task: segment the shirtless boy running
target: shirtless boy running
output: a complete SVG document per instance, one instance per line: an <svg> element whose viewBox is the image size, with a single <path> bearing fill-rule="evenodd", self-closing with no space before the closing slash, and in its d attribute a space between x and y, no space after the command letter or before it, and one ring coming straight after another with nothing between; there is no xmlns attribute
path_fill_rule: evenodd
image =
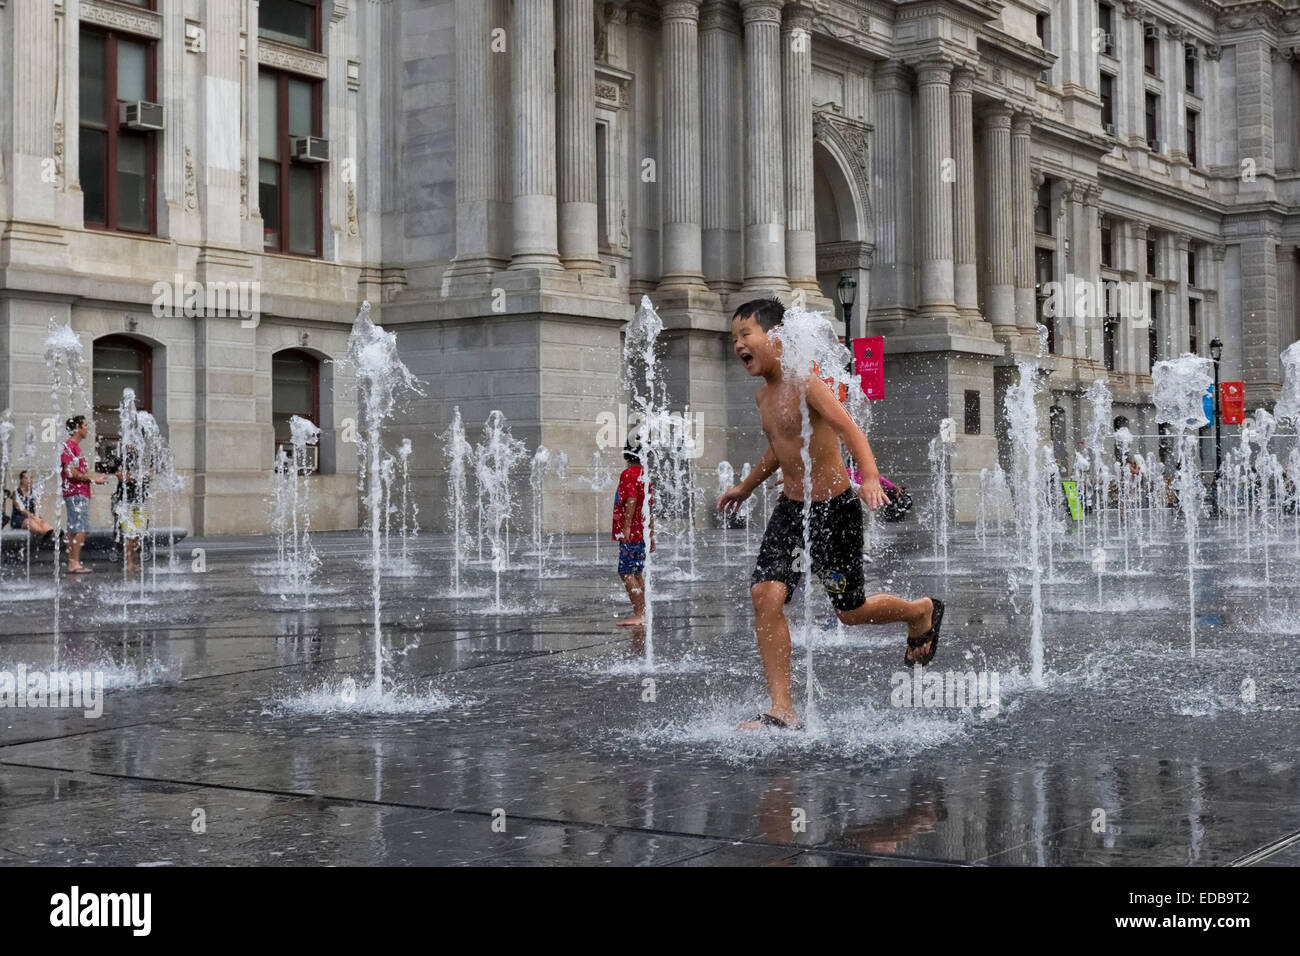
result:
<svg viewBox="0 0 1300 956"><path fill-rule="evenodd" d="M773 298L748 301L736 310L731 323L734 353L751 376L764 378L755 396L769 447L756 467L737 485L727 490L718 500L719 510L733 511L779 468L783 476L783 491L770 515L753 574L751 591L757 640L772 703L770 710L740 724L740 729L795 728L799 725L791 694L791 639L783 608L803 578L794 561L803 544L803 470L799 384L783 378L779 342L767 334L784 320L785 306ZM884 592L867 597L862 564L862 515L858 497L874 510L887 502L868 440L824 382L812 374L805 385L811 425L812 507L810 518L812 571L829 595L839 620L846 625L907 623L908 636L905 665L928 664L937 652L944 602L929 597L911 601ZM842 460L841 441L862 470L862 483L855 496Z"/></svg>

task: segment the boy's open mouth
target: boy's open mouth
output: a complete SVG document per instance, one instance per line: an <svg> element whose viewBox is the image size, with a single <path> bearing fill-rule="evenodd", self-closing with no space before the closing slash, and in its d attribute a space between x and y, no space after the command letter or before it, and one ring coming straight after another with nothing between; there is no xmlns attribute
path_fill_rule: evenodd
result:
<svg viewBox="0 0 1300 956"><path fill-rule="evenodd" d="M751 368L754 360L753 354L747 349L742 348L737 352L738 356L748 371Z"/></svg>

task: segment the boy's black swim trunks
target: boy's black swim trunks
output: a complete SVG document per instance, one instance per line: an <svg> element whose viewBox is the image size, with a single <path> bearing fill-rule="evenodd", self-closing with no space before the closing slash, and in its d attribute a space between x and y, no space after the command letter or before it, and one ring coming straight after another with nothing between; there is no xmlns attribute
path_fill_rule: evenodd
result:
<svg viewBox="0 0 1300 956"><path fill-rule="evenodd" d="M835 498L813 502L810 517L810 530L813 574L818 578L836 610L843 611L852 610L862 605L866 598L862 559L862 511L856 493L851 488ZM787 604L804 575L798 568L797 557L803 548L803 504L781 494L769 518L751 582L779 581L787 585Z"/></svg>

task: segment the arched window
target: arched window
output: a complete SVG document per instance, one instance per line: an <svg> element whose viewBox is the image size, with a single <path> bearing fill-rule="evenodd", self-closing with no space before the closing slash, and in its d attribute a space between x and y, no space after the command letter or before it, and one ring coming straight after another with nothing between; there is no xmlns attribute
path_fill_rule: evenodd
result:
<svg viewBox="0 0 1300 956"><path fill-rule="evenodd" d="M273 354L272 359L272 412L276 450L283 446L290 455L290 418L295 415L305 418L317 425L321 425L320 402L320 361L312 355L299 349L289 349ZM313 461L309 471L316 471L318 466Z"/></svg>
<svg viewBox="0 0 1300 956"><path fill-rule="evenodd" d="M152 349L149 345L126 336L108 336L94 341L92 395L94 428L97 457L103 457L103 450L114 445L120 438L120 419L119 410L124 390L130 387L136 395L136 409L152 413L153 374Z"/></svg>

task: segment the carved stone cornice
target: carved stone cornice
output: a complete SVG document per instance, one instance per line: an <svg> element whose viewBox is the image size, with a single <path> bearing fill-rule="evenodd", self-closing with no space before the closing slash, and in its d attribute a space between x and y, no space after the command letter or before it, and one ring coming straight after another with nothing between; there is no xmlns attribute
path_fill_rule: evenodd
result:
<svg viewBox="0 0 1300 956"><path fill-rule="evenodd" d="M737 34L741 33L741 21L736 8L726 0L707 0L701 9L699 27L700 31L715 30L724 30Z"/></svg>
<svg viewBox="0 0 1300 956"><path fill-rule="evenodd" d="M82 0L79 6L80 21L93 23L97 25L158 39L162 38L162 18L161 14L134 7L127 7L104 0Z"/></svg>
<svg viewBox="0 0 1300 956"><path fill-rule="evenodd" d="M1279 23L1279 12L1273 3L1264 2L1233 5L1219 17L1217 24L1220 30L1235 31L1252 27L1270 30L1277 30Z"/></svg>
<svg viewBox="0 0 1300 956"><path fill-rule="evenodd" d="M1204 56L1206 60L1220 61L1222 54L1222 47L1217 44L1207 44L1204 49Z"/></svg>
<svg viewBox="0 0 1300 956"><path fill-rule="evenodd" d="M661 0L660 7L660 18L661 22L681 20L698 22L700 11L701 0Z"/></svg>
<svg viewBox="0 0 1300 956"><path fill-rule="evenodd" d="M326 79L328 75L328 61L324 55L260 37L258 44L258 61L261 65L297 73L317 79Z"/></svg>
<svg viewBox="0 0 1300 956"><path fill-rule="evenodd" d="M779 24L782 18L782 9L785 0L739 0L744 23L767 21Z"/></svg>
<svg viewBox="0 0 1300 956"><path fill-rule="evenodd" d="M817 244L816 254L818 271L833 272L856 270L869 270L872 266L874 247L873 243L849 240Z"/></svg>
<svg viewBox="0 0 1300 956"><path fill-rule="evenodd" d="M1122 14L1124 18L1138 20L1142 19L1145 14L1145 10L1141 3L1135 2L1135 0L1126 0L1122 5Z"/></svg>

